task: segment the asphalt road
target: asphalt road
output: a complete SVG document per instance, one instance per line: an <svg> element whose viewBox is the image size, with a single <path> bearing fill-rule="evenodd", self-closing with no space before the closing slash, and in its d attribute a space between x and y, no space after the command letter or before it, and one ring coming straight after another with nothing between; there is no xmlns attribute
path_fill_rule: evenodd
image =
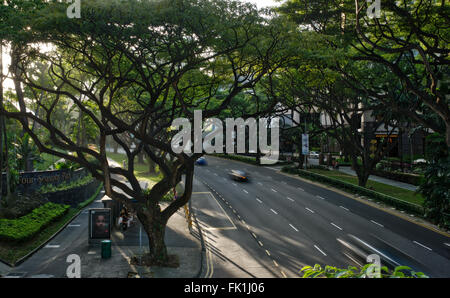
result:
<svg viewBox="0 0 450 298"><path fill-rule="evenodd" d="M450 277L450 237L413 222L414 218L407 220L390 212L369 205L330 190L278 173L275 168L253 166L248 164L207 156L208 166L196 166L196 177L211 193L222 209L220 216L215 213L198 218L212 228L208 230L211 239L223 239L215 245L216 249L230 241L240 246L240 251L252 256L264 271L255 270L250 276L260 277L258 272L264 272L264 276L287 277L296 277L303 266L319 264L336 266L342 268L358 265L356 260L346 253L337 239L343 239L351 234L377 248L385 244L401 252L420 264L426 273L432 277ZM231 169L245 170L251 177L250 182L235 182L229 178L228 174ZM217 263L215 274L208 277L231 277L219 270L226 262ZM196 210L212 211L212 207L204 204ZM242 264L241 272L245 271L245 260ZM194 198L193 205L198 204L198 200Z"/></svg>

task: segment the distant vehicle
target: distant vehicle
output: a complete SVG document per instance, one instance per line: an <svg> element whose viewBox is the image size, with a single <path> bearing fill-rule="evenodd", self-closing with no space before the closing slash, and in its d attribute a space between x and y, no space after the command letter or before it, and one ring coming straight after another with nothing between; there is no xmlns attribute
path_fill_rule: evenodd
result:
<svg viewBox="0 0 450 298"><path fill-rule="evenodd" d="M248 174L243 171L237 170L232 170L229 174L231 178L232 179L236 181L242 181L246 182L250 180L249 179Z"/></svg>
<svg viewBox="0 0 450 298"><path fill-rule="evenodd" d="M314 151L311 151L309 154L309 158L314 159L318 159L319 157L319 153Z"/></svg>
<svg viewBox="0 0 450 298"><path fill-rule="evenodd" d="M416 164L422 164L420 163L426 164L427 162L427 160L423 159L416 159L418 160L414 160L413 163Z"/></svg>
<svg viewBox="0 0 450 298"><path fill-rule="evenodd" d="M410 276L412 271L416 272L420 272L431 278L429 271L429 269L424 265L420 263L410 256L375 236L371 235L366 236L367 239L363 240L353 235L349 234L336 240L341 244L342 252L348 259L362 267L367 264L367 257L371 255L378 255L380 258L381 267L386 267L391 271L400 266L406 266L412 269L410 270L401 270L405 275Z"/></svg>
<svg viewBox="0 0 450 298"><path fill-rule="evenodd" d="M195 163L196 165L205 166L207 165L207 162L205 158L204 157L200 157Z"/></svg>

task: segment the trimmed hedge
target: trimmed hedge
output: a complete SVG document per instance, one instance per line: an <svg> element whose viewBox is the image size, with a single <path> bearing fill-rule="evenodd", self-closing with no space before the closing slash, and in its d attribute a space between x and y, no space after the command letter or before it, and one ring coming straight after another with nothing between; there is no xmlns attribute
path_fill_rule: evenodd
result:
<svg viewBox="0 0 450 298"><path fill-rule="evenodd" d="M328 177L318 174L298 169L291 167L283 167L282 171L287 173L294 174L316 181L325 183L343 190L362 195L376 200L381 201L391 206L422 216L424 215L424 209L422 206L405 201L383 194L349 183L336 179Z"/></svg>
<svg viewBox="0 0 450 298"><path fill-rule="evenodd" d="M35 209L30 213L17 219L0 219L0 241L7 241L20 242L30 239L51 223L57 220L66 214L71 207L67 205L61 205L53 203L47 203Z"/></svg>
<svg viewBox="0 0 450 298"><path fill-rule="evenodd" d="M102 184L101 182L96 191L90 198L83 202L79 204L77 208L79 209L83 209L84 208L93 202L97 197L103 187L103 182Z"/></svg>

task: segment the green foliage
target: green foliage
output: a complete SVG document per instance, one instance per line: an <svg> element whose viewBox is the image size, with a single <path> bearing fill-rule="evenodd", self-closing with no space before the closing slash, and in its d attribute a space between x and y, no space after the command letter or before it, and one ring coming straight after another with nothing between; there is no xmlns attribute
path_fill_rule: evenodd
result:
<svg viewBox="0 0 450 298"><path fill-rule="evenodd" d="M45 228L49 224L61 217L70 209L70 206L51 203L48 203L35 209L29 214L17 219L0 219L0 241L11 241L18 242L28 240Z"/></svg>
<svg viewBox="0 0 450 298"><path fill-rule="evenodd" d="M84 208L93 202L97 197L103 187L103 183L101 183L94 194L87 200L79 204L77 207L80 210Z"/></svg>
<svg viewBox="0 0 450 298"><path fill-rule="evenodd" d="M66 160L58 162L55 165L55 169L58 170L68 169L72 171L73 171L80 168L80 165L76 163L69 160Z"/></svg>
<svg viewBox="0 0 450 298"><path fill-rule="evenodd" d="M344 269L326 265L323 269L320 265L315 265L314 267L308 266L303 267L299 272L303 278L370 278L374 276L373 273L375 269L373 264L368 264L360 268L349 266L348 268ZM410 267L404 266L400 266L396 267L392 272L386 267L384 266L380 268L380 274L379 278L427 278L427 276L421 272L417 272L413 271Z"/></svg>
<svg viewBox="0 0 450 298"><path fill-rule="evenodd" d="M430 160L425 171L423 184L419 188L419 192L423 194L426 198L424 206L425 208L425 216L441 227L449 229L450 227L450 156L443 137L437 134L430 136L428 139Z"/></svg>
<svg viewBox="0 0 450 298"><path fill-rule="evenodd" d="M79 187L84 186L91 183L94 179L91 174L86 175L86 176L71 182L64 182L60 184L55 186L56 185L49 184L42 186L38 191L39 193L44 195L45 194L50 193L67 190Z"/></svg>
<svg viewBox="0 0 450 298"><path fill-rule="evenodd" d="M325 183L340 189L353 193L362 195L375 200L383 202L389 205L421 216L424 214L424 210L422 206L415 204L384 194L353 184L337 179L329 177L308 171L303 170L292 167L283 167L281 171L292 174L296 174L302 177L316 181Z"/></svg>

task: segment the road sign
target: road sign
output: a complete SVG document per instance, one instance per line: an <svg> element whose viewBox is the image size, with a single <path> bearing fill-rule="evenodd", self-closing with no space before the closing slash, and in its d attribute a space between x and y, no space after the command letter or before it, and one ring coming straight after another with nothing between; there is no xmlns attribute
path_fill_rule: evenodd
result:
<svg viewBox="0 0 450 298"><path fill-rule="evenodd" d="M309 135L307 134L302 134L302 154L304 155L308 155L309 153Z"/></svg>

